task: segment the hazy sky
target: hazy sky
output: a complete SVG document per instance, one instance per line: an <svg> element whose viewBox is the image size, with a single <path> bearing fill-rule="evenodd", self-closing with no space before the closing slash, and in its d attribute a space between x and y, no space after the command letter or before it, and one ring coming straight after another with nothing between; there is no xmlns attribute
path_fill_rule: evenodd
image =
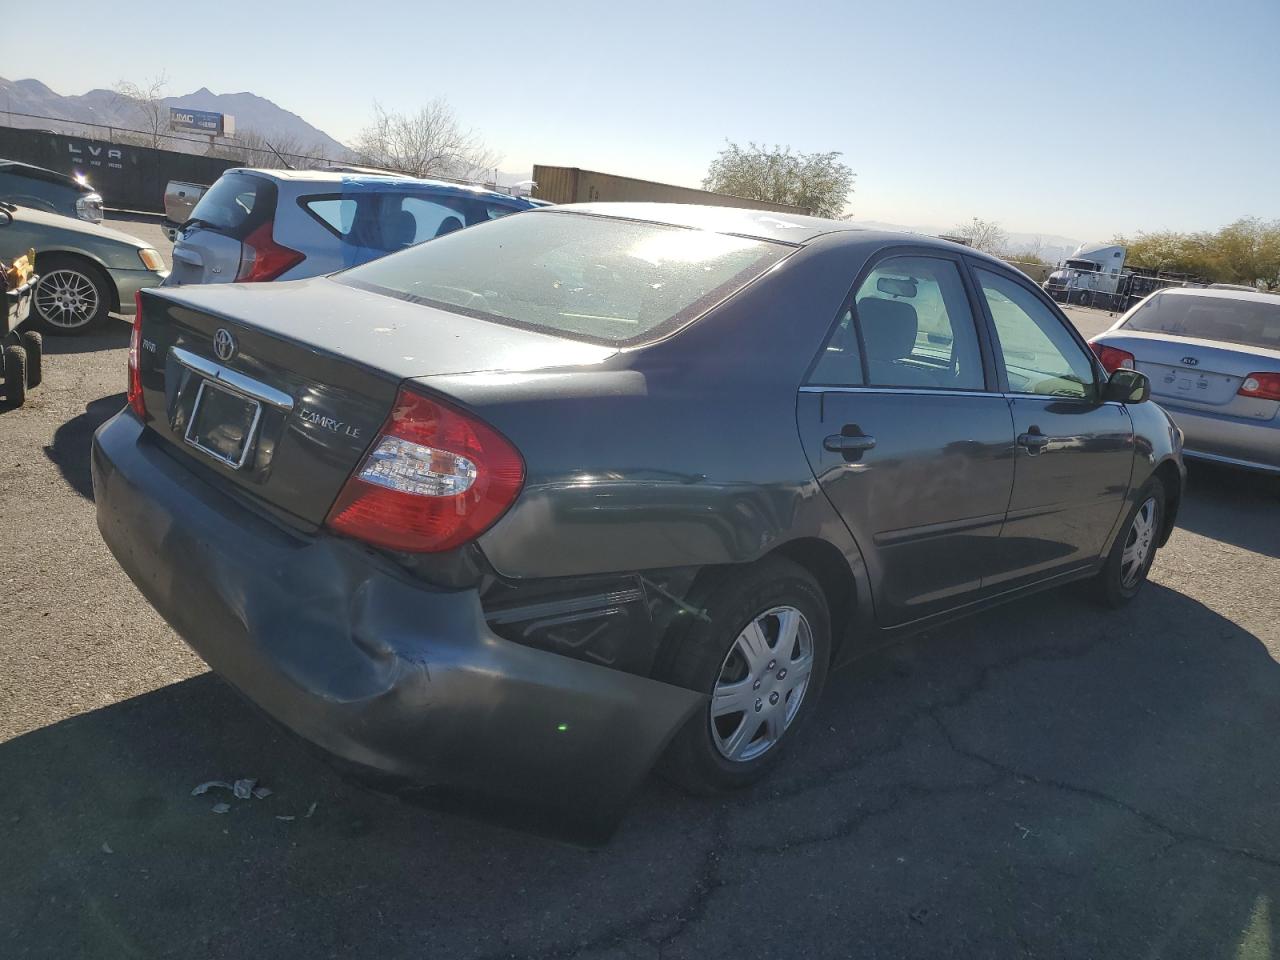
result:
<svg viewBox="0 0 1280 960"><path fill-rule="evenodd" d="M1280 216L1280 0L1057 2L982 0L696 3L496 2L440 6L394 0L363 4L325 0L203 7L199 16L166 4L105 15L101 2L62 0L59 16L79 29L60 31L57 45L5 42L0 76L38 78L64 95L166 72L173 95L206 86L218 93L247 90L265 96L342 140L352 138L367 121L373 100L406 111L440 95L503 156L503 170L528 170L534 161L579 166L696 186L724 139L788 144L801 151L841 150L858 177L852 207L855 217L945 228L974 216L998 220L1008 229L1097 239L1140 229L1211 229L1244 215Z"/></svg>

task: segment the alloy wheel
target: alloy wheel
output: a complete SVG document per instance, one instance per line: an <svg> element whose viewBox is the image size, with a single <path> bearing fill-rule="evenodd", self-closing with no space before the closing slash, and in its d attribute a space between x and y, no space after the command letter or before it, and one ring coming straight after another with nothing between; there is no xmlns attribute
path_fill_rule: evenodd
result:
<svg viewBox="0 0 1280 960"><path fill-rule="evenodd" d="M759 614L741 631L722 663L712 694L709 715L712 736L719 753L728 761L745 763L759 758L775 746L797 715L809 684L815 660L812 630L805 616L793 606L778 606Z"/></svg>
<svg viewBox="0 0 1280 960"><path fill-rule="evenodd" d="M99 310L99 294L91 279L81 272L70 269L58 269L41 277L34 294L34 304L42 319L52 326L65 329L76 329L90 322Z"/></svg>
<svg viewBox="0 0 1280 960"><path fill-rule="evenodd" d="M1153 549L1159 509L1156 500L1153 496L1147 499L1139 508L1127 534L1121 560L1121 579L1124 589L1130 589L1136 585L1146 568L1146 563Z"/></svg>

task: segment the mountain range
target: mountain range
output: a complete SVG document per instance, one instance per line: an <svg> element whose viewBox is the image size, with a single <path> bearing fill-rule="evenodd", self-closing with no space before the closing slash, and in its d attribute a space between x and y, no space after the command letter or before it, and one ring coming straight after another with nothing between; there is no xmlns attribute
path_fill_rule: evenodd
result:
<svg viewBox="0 0 1280 960"><path fill-rule="evenodd" d="M81 95L67 96L59 94L36 79L8 80L0 77L0 121L10 126L72 132L67 128L96 123L109 128L145 130L146 122L138 107L112 90L95 89ZM216 94L205 87L189 94L162 98L163 106L218 112L234 116L238 136L252 132L264 137L286 152L299 152L339 160L351 159L351 151L347 146L302 118L267 99L248 92ZM166 145L180 150L183 141L176 141ZM93 130L75 129L76 134L91 135ZM101 130L95 134L105 139L109 131Z"/></svg>
<svg viewBox="0 0 1280 960"><path fill-rule="evenodd" d="M1054 264L1068 257L1081 245L1081 241L1061 235L1009 232L1006 236L1005 248L1011 252L1037 252L1043 261ZM855 217L852 222L867 229L893 231L902 231L937 236L949 233L951 229L934 225L907 225L871 220L862 220Z"/></svg>

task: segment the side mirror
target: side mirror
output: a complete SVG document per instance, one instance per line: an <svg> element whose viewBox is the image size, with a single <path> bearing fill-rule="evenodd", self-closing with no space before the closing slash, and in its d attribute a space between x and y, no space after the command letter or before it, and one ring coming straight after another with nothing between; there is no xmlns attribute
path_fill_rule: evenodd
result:
<svg viewBox="0 0 1280 960"><path fill-rule="evenodd" d="M1143 373L1127 368L1120 368L1111 374L1103 389L1103 402L1114 402L1133 404L1145 402L1150 398L1151 388L1149 378Z"/></svg>

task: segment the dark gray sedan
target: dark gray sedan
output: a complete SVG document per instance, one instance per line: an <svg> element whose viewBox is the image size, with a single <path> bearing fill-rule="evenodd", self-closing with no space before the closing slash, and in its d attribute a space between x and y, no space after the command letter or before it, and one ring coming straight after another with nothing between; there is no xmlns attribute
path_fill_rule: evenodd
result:
<svg viewBox="0 0 1280 960"><path fill-rule="evenodd" d="M745 785L760 777L816 707L829 669L909 632L1044 588L1086 578L1112 606L1133 598L1174 521L1183 487L1179 433L1133 370L1107 376L1063 315L1025 276L982 254L939 240L858 230L847 223L721 208L604 203L531 211L469 229L333 276L283 284L145 290L130 353L129 406L94 437L93 470L99 529L143 594L214 669L286 726L353 764L462 796L493 795L607 824L659 756L669 776L700 793Z"/></svg>

